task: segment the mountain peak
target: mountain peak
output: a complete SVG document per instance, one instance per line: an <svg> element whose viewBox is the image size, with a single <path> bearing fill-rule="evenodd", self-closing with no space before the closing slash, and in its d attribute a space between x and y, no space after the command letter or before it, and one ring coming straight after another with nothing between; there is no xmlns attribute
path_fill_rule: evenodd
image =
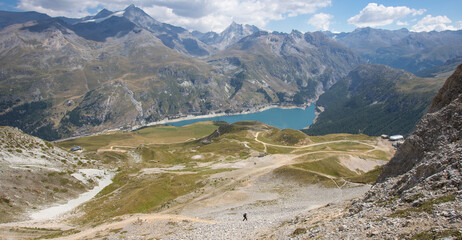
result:
<svg viewBox="0 0 462 240"><path fill-rule="evenodd" d="M239 24L234 21L231 21L233 22L229 25L232 26L242 26L242 24Z"/></svg>
<svg viewBox="0 0 462 240"><path fill-rule="evenodd" d="M134 4L130 4L125 10L132 10L137 8Z"/></svg>
<svg viewBox="0 0 462 240"><path fill-rule="evenodd" d="M128 16L126 15L133 16L153 18L150 16L141 9L137 7L133 4L130 4L124 11L124 16Z"/></svg>
<svg viewBox="0 0 462 240"><path fill-rule="evenodd" d="M109 16L115 12L113 12L108 10L104 8L105 9L103 9L94 16L93 19L95 19L104 18Z"/></svg>
<svg viewBox="0 0 462 240"><path fill-rule="evenodd" d="M239 24L234 21L221 33L226 32L241 30L243 27L243 25L241 24Z"/></svg>
<svg viewBox="0 0 462 240"><path fill-rule="evenodd" d="M239 24L234 21L219 35L225 36L224 35L231 33L247 36L259 31L261 30L257 27L253 25L243 24Z"/></svg>
<svg viewBox="0 0 462 240"><path fill-rule="evenodd" d="M302 38L303 37L303 33L297 30L292 30L290 34L290 35L298 38Z"/></svg>
<svg viewBox="0 0 462 240"><path fill-rule="evenodd" d="M447 80L443 86L433 100L429 108L428 112L434 112L439 110L443 107L449 104L461 95L462 95L462 65L459 65L454 73Z"/></svg>
<svg viewBox="0 0 462 240"><path fill-rule="evenodd" d="M235 43L243 38L253 34L260 31L256 26L239 24L234 21L224 30L224 31L219 34L219 41L217 41L217 44L220 45L219 48L223 49L232 44Z"/></svg>

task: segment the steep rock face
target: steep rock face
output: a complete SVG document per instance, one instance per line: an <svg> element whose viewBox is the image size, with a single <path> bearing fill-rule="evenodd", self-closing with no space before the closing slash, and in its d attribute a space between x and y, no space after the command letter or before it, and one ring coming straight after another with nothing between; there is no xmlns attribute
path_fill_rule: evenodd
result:
<svg viewBox="0 0 462 240"><path fill-rule="evenodd" d="M459 66L453 74L445 83L433 100L430 106L429 111L431 113L436 111L451 103L454 100L459 97L462 92L462 65L459 65Z"/></svg>
<svg viewBox="0 0 462 240"><path fill-rule="evenodd" d="M414 132L399 149L395 155L385 167L377 182L382 182L389 178L405 173L416 166L421 165L424 160L435 158L435 162L438 156L432 157L436 152L440 152L444 153L453 151L459 147L460 148L462 136L462 66L461 64L450 78L449 78L433 100L427 114L420 122L417 126ZM439 168L431 170L427 170L427 172L418 178L420 180L426 178ZM441 167L446 167L443 163Z"/></svg>

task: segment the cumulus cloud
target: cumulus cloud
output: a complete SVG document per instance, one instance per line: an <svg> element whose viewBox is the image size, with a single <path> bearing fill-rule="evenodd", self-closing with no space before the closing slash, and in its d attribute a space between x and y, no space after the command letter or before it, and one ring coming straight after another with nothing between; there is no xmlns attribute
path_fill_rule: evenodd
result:
<svg viewBox="0 0 462 240"><path fill-rule="evenodd" d="M61 16L80 17L84 17L90 14L86 9L99 7L97 1L85 0L76 1L74 0L62 0L58 1L50 0L19 0L17 8L28 11L35 11L47 14L51 16Z"/></svg>
<svg viewBox="0 0 462 240"><path fill-rule="evenodd" d="M381 4L373 3L369 3L365 8L361 10L359 14L352 17L348 19L348 23L352 24L358 27L375 27L388 25L399 19L401 19L410 15L414 16L418 15L422 15L425 11L424 9L412 9L405 6L387 7Z"/></svg>
<svg viewBox="0 0 462 240"><path fill-rule="evenodd" d="M457 28L452 25L447 25L452 23L452 21L446 16L436 16L434 17L430 15L426 15L426 16L419 21L418 21L416 25L413 26L411 30L414 31L418 32L427 31L438 31L453 30L457 30Z"/></svg>
<svg viewBox="0 0 462 240"><path fill-rule="evenodd" d="M396 23L396 25L401 26L405 26L410 24L407 22L403 22L398 20Z"/></svg>
<svg viewBox="0 0 462 240"><path fill-rule="evenodd" d="M219 32L223 30L233 21L244 23L252 24L262 28L272 20L279 20L304 14L310 14L315 13L318 9L326 7L331 5L331 0L226 0L143 0L74 0L20 0L18 6L19 9L42 12L54 16L82 17L88 15L88 9L93 8L101 9L106 8L113 11L123 9L132 3L139 7L157 20L191 29L203 31L209 31L211 30Z"/></svg>
<svg viewBox="0 0 462 240"><path fill-rule="evenodd" d="M329 14L323 13L319 13L314 15L308 20L308 22L309 24L315 27L319 30L321 30L325 31L329 30L330 22L330 21L333 17L334 16Z"/></svg>

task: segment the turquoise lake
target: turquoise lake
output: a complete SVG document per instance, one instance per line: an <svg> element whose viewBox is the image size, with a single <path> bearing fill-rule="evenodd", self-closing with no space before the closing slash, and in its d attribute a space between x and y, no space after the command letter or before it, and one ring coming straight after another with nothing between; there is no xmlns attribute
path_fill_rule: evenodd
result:
<svg viewBox="0 0 462 240"><path fill-rule="evenodd" d="M177 126L183 126L194 123L198 122L207 121L225 121L229 123L232 123L240 121L257 121L282 129L288 128L293 129L302 129L312 124L315 117L315 105L314 103L305 109L295 108L291 109L273 108L260 112L246 114L230 115L216 117L204 118L180 121L167 123L168 125Z"/></svg>

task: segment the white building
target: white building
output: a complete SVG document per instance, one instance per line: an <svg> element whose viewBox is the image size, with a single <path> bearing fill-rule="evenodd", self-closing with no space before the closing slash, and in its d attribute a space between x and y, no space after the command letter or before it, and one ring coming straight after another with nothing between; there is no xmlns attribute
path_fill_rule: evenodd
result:
<svg viewBox="0 0 462 240"><path fill-rule="evenodd" d="M404 140L404 137L401 135L392 135L394 136L390 136L389 139L391 141L395 141Z"/></svg>

